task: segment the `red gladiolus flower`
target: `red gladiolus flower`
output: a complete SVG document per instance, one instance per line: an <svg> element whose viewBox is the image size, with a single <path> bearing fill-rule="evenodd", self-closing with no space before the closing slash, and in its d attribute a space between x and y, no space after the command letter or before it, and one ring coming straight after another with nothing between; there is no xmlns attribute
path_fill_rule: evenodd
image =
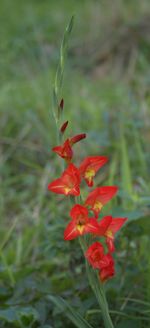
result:
<svg viewBox="0 0 150 328"><path fill-rule="evenodd" d="M88 249L85 254L85 256L88 260L88 261L92 266L93 268L98 269L99 269L99 275L102 282L106 281L109 278L113 276L115 272L114 269L114 261L112 257L108 252L108 254L104 254L104 249L101 243L97 242L93 243Z"/></svg>
<svg viewBox="0 0 150 328"><path fill-rule="evenodd" d="M88 196L85 202L85 205L89 207L94 213L96 218L98 218L98 214L99 214L103 206L104 205L115 195L118 189L116 186L105 186L103 187L98 187L91 192Z"/></svg>
<svg viewBox="0 0 150 328"><path fill-rule="evenodd" d="M88 186L91 187L93 186L93 179L98 170L108 161L108 158L104 156L91 156L86 158L85 158L81 164L80 165L79 170L81 175L85 180Z"/></svg>
<svg viewBox="0 0 150 328"><path fill-rule="evenodd" d="M103 246L100 242L96 242L92 244L88 249L85 254L86 259L87 258L89 263L91 264L93 268L100 268L100 263L104 255L104 250Z"/></svg>
<svg viewBox="0 0 150 328"><path fill-rule="evenodd" d="M108 249L110 252L114 252L115 248L114 243L114 236L117 231L120 230L120 229L125 222L126 222L127 218L112 218L111 216L107 216L103 218L99 223L100 230L99 231L99 235L104 235L106 237L106 241L108 248ZM104 231L104 233L101 232Z"/></svg>
<svg viewBox="0 0 150 328"><path fill-rule="evenodd" d="M110 278L114 276L115 272L114 265L114 261L111 255L110 254L106 254L106 256L105 254L100 262L100 267L99 265L100 270L99 272L99 276L102 282L104 282Z"/></svg>
<svg viewBox="0 0 150 328"><path fill-rule="evenodd" d="M61 157L67 161L68 162L70 162L71 158L72 160L73 153L70 143L70 142L68 138L63 144L62 146L57 146L52 149L55 152Z"/></svg>
<svg viewBox="0 0 150 328"><path fill-rule="evenodd" d="M70 222L67 226L64 232L64 239L67 240L71 240L75 238L84 234L91 233L95 234L94 233L98 232L99 226L97 220L94 218L89 218L88 215L88 210L84 206L77 204L71 209L70 215L72 219Z"/></svg>
<svg viewBox="0 0 150 328"><path fill-rule="evenodd" d="M72 195L76 196L80 195L80 175L78 170L75 166L75 165L71 163L63 173L61 177L55 180L51 183L48 185L48 189L53 192L55 193L68 195Z"/></svg>
<svg viewBox="0 0 150 328"><path fill-rule="evenodd" d="M71 160L73 156L72 145L85 138L86 136L86 134L81 134L77 135L71 138L66 140L63 144L64 145L57 146L51 149L55 152L61 157L67 161L69 163Z"/></svg>

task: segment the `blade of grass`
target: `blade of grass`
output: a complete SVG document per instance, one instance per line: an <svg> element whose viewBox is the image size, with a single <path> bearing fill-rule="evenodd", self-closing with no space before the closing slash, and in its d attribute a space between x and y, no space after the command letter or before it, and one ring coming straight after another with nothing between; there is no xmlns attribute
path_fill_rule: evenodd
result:
<svg viewBox="0 0 150 328"><path fill-rule="evenodd" d="M14 230L18 222L19 218L17 217L16 217L11 226L6 233L4 238L1 244L0 245L0 253L5 246L11 237L12 233Z"/></svg>
<svg viewBox="0 0 150 328"><path fill-rule="evenodd" d="M129 158L129 154L127 144L125 137L123 125L120 129L120 143L121 161L121 173L122 189L127 193L125 194L129 195L132 199L133 195L132 176L130 162ZM131 208L131 204L127 199L123 199L123 205L126 209L126 206L130 206Z"/></svg>

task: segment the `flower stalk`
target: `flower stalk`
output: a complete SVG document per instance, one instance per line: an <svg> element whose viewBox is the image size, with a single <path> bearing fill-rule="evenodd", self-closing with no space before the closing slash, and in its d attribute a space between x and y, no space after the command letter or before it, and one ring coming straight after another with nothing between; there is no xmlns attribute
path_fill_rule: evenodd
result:
<svg viewBox="0 0 150 328"><path fill-rule="evenodd" d="M63 163L62 168L63 172L59 177L49 183L48 190L51 192L62 195L69 199L71 204L70 215L70 220L64 230L64 241L70 241L78 237L86 262L86 270L90 285L95 295L100 306L105 328L114 328L110 315L104 287L104 283L115 275L115 263L112 255L115 250L115 234L122 226L126 222L127 218L114 218L110 215L102 217L100 215L104 206L115 196L118 190L118 186L98 186L90 191L86 199L81 197L81 183L93 189L95 182L95 178L98 172L108 161L108 157L99 155L93 156L89 156L83 159L79 165L74 164L74 148L76 143L83 141L86 137L86 133L81 133L64 139L68 124L68 120L62 122L62 118L64 109L64 100L60 98L64 69L64 61L66 53L68 38L72 28L73 22L73 16L64 35L61 47L60 56L60 62L56 74L53 92L53 111L56 124L58 144L51 149L65 162L65 170Z"/></svg>

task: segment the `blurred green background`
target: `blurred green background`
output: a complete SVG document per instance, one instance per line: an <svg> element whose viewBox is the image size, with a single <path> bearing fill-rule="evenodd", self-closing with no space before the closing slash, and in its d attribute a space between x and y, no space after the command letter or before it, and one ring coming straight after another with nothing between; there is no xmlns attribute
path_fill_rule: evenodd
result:
<svg viewBox="0 0 150 328"><path fill-rule="evenodd" d="M60 174L60 160L51 151L51 147L56 146L56 134L54 120L52 114L52 88L59 57L60 46L64 30L72 14L75 14L75 24L70 38L69 49L62 94L65 100L64 120L69 120L69 136L86 131L87 139L76 146L76 164L85 156L94 155L107 155L110 159L109 164L97 175L96 184L116 184L120 187L118 196L105 209L104 213L110 213L117 216L128 216L128 223L117 237L115 258L116 262L116 276L106 284L107 295L114 324L118 328L144 328L150 326L150 216L149 146L150 140L150 96L149 92L150 72L150 13L149 0L61 0L1 0L0 7L0 86L0 154L1 179L0 188L0 214L1 218L0 237L0 327L40 327L67 328L75 326L47 298L48 293L64 296L95 328L103 326L97 302L90 289L86 276L84 259L77 240L70 242L63 242L63 231L68 221L69 205L63 198L47 192L47 184Z"/></svg>

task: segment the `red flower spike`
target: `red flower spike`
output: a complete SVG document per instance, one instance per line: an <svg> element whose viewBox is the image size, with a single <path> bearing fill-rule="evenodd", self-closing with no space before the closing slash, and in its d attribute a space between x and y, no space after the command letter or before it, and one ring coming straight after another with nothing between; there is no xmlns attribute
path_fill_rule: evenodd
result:
<svg viewBox="0 0 150 328"><path fill-rule="evenodd" d="M70 139L70 144L72 145L76 143L85 138L86 138L86 134L84 132L83 134L79 134L71 138Z"/></svg>
<svg viewBox="0 0 150 328"><path fill-rule="evenodd" d="M100 265L99 269L100 267L99 276L101 281L104 282L110 278L114 276L115 272L114 265L114 261L111 255L109 254L105 254L107 255L104 255L101 262L100 261Z"/></svg>
<svg viewBox="0 0 150 328"><path fill-rule="evenodd" d="M108 248L109 252L113 253L115 249L114 242L114 236L116 232L120 229L125 222L126 222L127 218L112 218L112 216L105 216L99 223L99 227L100 229L98 235L100 236L104 236L106 237L106 241Z"/></svg>
<svg viewBox="0 0 150 328"><path fill-rule="evenodd" d="M68 125L68 121L64 122L60 129L60 132L63 134L65 131Z"/></svg>
<svg viewBox="0 0 150 328"><path fill-rule="evenodd" d="M100 262L102 259L104 255L104 249L102 244L98 242L96 242L92 244L87 250L85 254L85 256L90 264L92 265L92 267L96 269L96 268L100 268Z"/></svg>
<svg viewBox="0 0 150 328"><path fill-rule="evenodd" d="M61 157L67 161L69 163L71 161L73 154L72 148L71 148L70 144L69 139L67 139L62 146L57 146L52 149L55 152Z"/></svg>
<svg viewBox="0 0 150 328"><path fill-rule="evenodd" d="M51 183L48 185L48 189L53 192L55 193L67 195L72 195L76 196L80 195L80 175L78 169L71 163L63 173L61 177L55 180Z"/></svg>
<svg viewBox="0 0 150 328"><path fill-rule="evenodd" d="M108 161L108 158L104 156L91 156L86 158L85 158L81 164L80 163L79 171L81 175L85 180L88 186L91 187L93 186L93 179L98 170Z"/></svg>
<svg viewBox="0 0 150 328"><path fill-rule="evenodd" d="M71 209L70 214L70 215L72 219L67 226L64 232L64 239L67 240L71 240L77 237L88 233L93 233L94 235L97 231L98 233L99 226L97 220L94 218L88 218L88 210L84 206L77 204Z"/></svg>
<svg viewBox="0 0 150 328"><path fill-rule="evenodd" d="M118 189L118 187L114 186L106 186L102 187L98 187L91 192L88 196L85 202L85 206L88 206L94 213L96 218L98 218L98 214L99 214L103 206L104 205L117 193Z"/></svg>

